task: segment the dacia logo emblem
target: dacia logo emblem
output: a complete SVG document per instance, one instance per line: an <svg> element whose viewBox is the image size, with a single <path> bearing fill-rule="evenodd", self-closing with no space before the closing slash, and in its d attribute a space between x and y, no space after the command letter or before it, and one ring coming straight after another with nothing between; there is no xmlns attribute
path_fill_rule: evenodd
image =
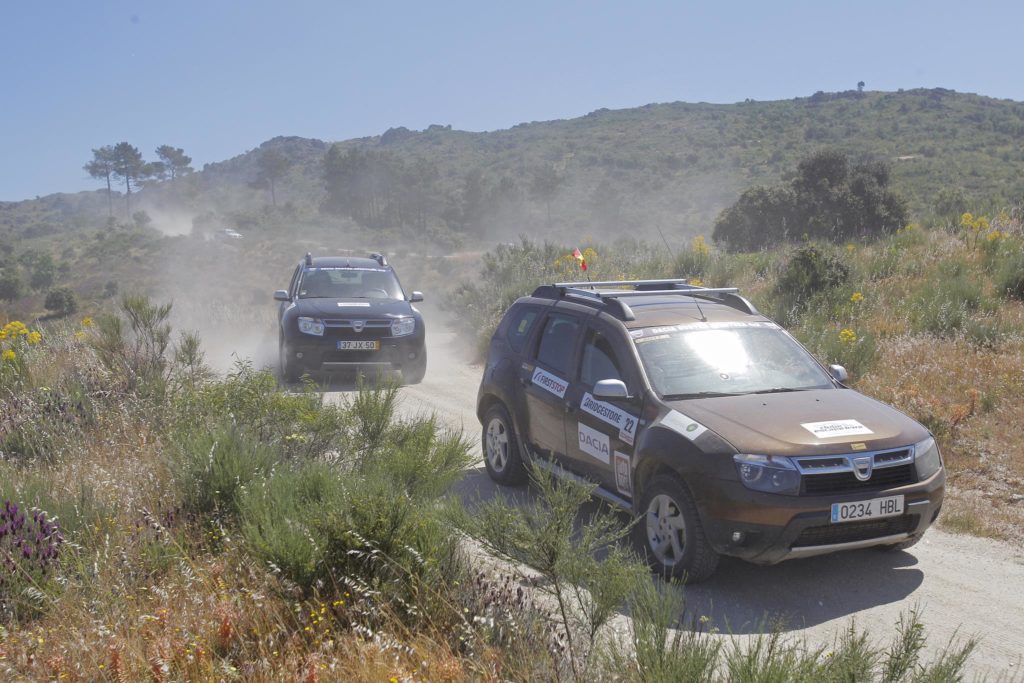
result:
<svg viewBox="0 0 1024 683"><path fill-rule="evenodd" d="M860 457L852 459L853 470L856 478L860 481L866 481L871 478L873 466L873 459L870 455L866 457Z"/></svg>
<svg viewBox="0 0 1024 683"><path fill-rule="evenodd" d="M361 333L365 327L366 321L362 320L353 320L352 325L353 331L357 333Z"/></svg>

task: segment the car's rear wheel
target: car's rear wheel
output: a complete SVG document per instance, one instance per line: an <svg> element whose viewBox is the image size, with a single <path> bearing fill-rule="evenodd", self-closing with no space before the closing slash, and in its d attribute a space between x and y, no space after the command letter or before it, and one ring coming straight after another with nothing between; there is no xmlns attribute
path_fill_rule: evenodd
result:
<svg viewBox="0 0 1024 683"><path fill-rule="evenodd" d="M527 477L525 466L520 454L519 442L512 422L505 407L500 404L496 404L488 409L483 420L482 443L486 471L493 480L504 485L515 485L524 483Z"/></svg>
<svg viewBox="0 0 1024 683"><path fill-rule="evenodd" d="M719 556L709 544L699 518L695 502L684 482L674 475L662 474L656 476L644 486L640 509L642 516L635 527L637 545L654 571L662 576L679 578L686 582L698 582L712 575L718 564Z"/></svg>

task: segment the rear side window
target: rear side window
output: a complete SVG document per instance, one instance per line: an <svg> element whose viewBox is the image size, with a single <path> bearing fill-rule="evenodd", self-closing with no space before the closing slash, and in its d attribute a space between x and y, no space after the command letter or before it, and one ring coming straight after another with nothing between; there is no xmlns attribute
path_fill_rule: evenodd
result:
<svg viewBox="0 0 1024 683"><path fill-rule="evenodd" d="M610 379L624 380L622 370L609 341L598 332L592 330L588 332L582 355L580 380L585 384L592 386L601 380Z"/></svg>
<svg viewBox="0 0 1024 683"><path fill-rule="evenodd" d="M507 340L513 350L521 353L524 349L535 322L539 314L538 309L528 308L524 308L513 315L506 333Z"/></svg>
<svg viewBox="0 0 1024 683"><path fill-rule="evenodd" d="M579 324L577 320L568 316L556 315L551 315L547 320L538 346L537 361L549 367L564 377L568 377L570 370L570 364L577 331Z"/></svg>

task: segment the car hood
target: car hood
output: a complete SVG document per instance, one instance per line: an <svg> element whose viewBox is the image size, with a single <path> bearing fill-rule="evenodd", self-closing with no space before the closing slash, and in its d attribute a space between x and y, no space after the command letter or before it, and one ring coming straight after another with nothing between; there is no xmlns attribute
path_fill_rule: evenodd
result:
<svg viewBox="0 0 1024 683"><path fill-rule="evenodd" d="M875 450L905 446L927 438L928 432L923 426L896 409L849 389L824 389L770 394L757 394L672 401L668 405L718 434L740 452L757 454L794 455L845 453L857 450Z"/></svg>
<svg viewBox="0 0 1024 683"><path fill-rule="evenodd" d="M384 318L413 315L414 309L408 301L391 299L340 299L316 298L314 299L299 299L294 303L293 314L325 319Z"/></svg>

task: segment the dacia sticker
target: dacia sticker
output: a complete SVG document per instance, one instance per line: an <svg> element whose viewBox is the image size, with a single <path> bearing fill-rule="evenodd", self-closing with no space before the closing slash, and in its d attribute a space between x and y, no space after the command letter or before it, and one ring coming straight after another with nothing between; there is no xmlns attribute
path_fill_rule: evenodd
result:
<svg viewBox="0 0 1024 683"><path fill-rule="evenodd" d="M611 404L595 399L588 391L584 396L580 406L582 410L594 416L619 430L619 438L629 445L633 445L638 421L637 417L622 410Z"/></svg>
<svg viewBox="0 0 1024 683"><path fill-rule="evenodd" d="M856 420L852 419L847 419L843 420L838 420L808 423L801 423L801 426L810 432L817 438L822 439L873 434L874 432Z"/></svg>
<svg viewBox="0 0 1024 683"><path fill-rule="evenodd" d="M695 420L675 410L671 410L661 421L661 424L684 436L693 442L708 429Z"/></svg>
<svg viewBox="0 0 1024 683"><path fill-rule="evenodd" d="M577 423L578 433L578 447L584 452L594 457L605 464L609 464L610 460L610 441L608 436L579 422Z"/></svg>
<svg viewBox="0 0 1024 683"><path fill-rule="evenodd" d="M568 386L566 381L559 378L547 372L540 368L536 368L532 376L532 382L542 388L560 398L563 398Z"/></svg>
<svg viewBox="0 0 1024 683"><path fill-rule="evenodd" d="M616 486L619 492L625 495L632 496L631 473L631 463L629 455L616 450L614 453L614 465Z"/></svg>

